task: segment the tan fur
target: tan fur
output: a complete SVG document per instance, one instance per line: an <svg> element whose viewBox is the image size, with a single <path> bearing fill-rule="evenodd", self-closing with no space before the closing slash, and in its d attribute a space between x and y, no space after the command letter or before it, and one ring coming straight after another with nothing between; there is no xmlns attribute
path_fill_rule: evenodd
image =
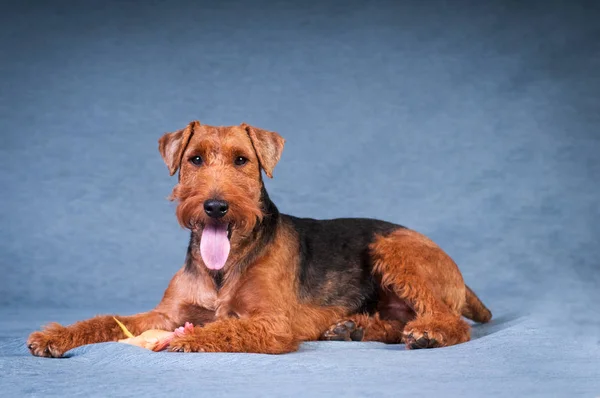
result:
<svg viewBox="0 0 600 398"><path fill-rule="evenodd" d="M376 315L358 314L343 306L326 306L301 298L298 276L301 262L299 236L292 226L279 220L273 228L273 236L255 227L269 217L263 208L261 169L270 178L281 155L285 141L276 133L247 125L224 127L205 126L194 120L184 129L165 134L159 141L159 150L172 175L180 171L179 180L170 197L178 202L176 213L179 224L193 231L187 263L172 279L160 303L153 311L117 318L135 335L150 329L172 330L188 321L196 324L193 333L175 337L169 346L172 351L248 352L278 354L294 351L302 341L317 340L341 320L348 319L364 331L363 340L391 343L405 342L409 348L437 347L461 343L469 339L469 327L460 314L481 322L489 321L491 313L465 284L455 262L433 242L417 232L401 229L375 238L370 247L375 280L380 281L379 302ZM27 341L33 355L55 357L61 356L69 349L86 344L122 339L126 336L111 316L100 316L65 327L52 323L42 331L32 333ZM231 229L231 251L222 271L222 281L218 282L213 271L207 269L200 254L198 236L209 220L203 209L203 203L216 197L226 199L230 208L222 219ZM328 295L338 290L340 281L328 278L321 288L320 294ZM238 157L246 158L248 163L236 164ZM203 160L201 165L192 162L197 156Z"/></svg>
<svg viewBox="0 0 600 398"><path fill-rule="evenodd" d="M451 258L431 240L419 233L409 230L397 230L389 235L376 239L371 248L375 261L374 272L380 275L383 287L389 289L411 305L416 314L416 318L408 323L404 330L405 342L409 345L425 335L433 346L444 346L468 341L470 337L468 324L460 318L462 310L465 306L465 286L458 268Z"/></svg>

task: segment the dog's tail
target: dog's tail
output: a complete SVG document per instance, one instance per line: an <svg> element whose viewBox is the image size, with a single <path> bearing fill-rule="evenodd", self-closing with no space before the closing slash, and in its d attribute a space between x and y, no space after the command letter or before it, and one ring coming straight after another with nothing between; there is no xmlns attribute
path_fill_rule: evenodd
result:
<svg viewBox="0 0 600 398"><path fill-rule="evenodd" d="M462 310L462 315L469 319L479 323L486 323L490 321L492 317L492 313L482 302L477 296L469 287L465 285L466 291L466 300L465 305Z"/></svg>

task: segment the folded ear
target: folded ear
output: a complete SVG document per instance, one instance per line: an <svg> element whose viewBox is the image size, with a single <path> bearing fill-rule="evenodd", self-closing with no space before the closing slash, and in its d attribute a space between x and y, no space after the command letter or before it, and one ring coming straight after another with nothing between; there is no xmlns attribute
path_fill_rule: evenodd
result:
<svg viewBox="0 0 600 398"><path fill-rule="evenodd" d="M164 161L168 167L171 176L175 174L181 165L182 156L193 134L195 128L200 126L199 121L192 121L187 127L172 133L165 133L159 140L159 150Z"/></svg>
<svg viewBox="0 0 600 398"><path fill-rule="evenodd" d="M279 134L258 128L242 123L241 125L247 132L251 140L261 166L265 173L270 178L272 178L272 173L275 166L278 162L281 156L284 147L285 141Z"/></svg>

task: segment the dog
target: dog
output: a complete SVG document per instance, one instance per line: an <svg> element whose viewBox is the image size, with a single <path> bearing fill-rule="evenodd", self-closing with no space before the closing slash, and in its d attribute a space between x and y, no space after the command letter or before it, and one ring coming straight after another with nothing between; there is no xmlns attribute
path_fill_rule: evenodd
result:
<svg viewBox="0 0 600 398"><path fill-rule="evenodd" d="M279 354L294 352L303 341L328 340L378 341L386 343L404 343L408 349L444 347L470 340L470 326L463 317L482 323L490 321L492 314L465 283L456 264L441 248L422 234L397 224L373 219L347 219L318 220L281 214L270 199L263 182L262 172L271 178L283 151L285 140L277 133L247 125L216 127L193 121L186 128L161 136L158 149L172 176L179 170L178 181L169 199L177 201L176 215L180 224L192 232L184 265L174 276L156 309L135 315L116 317L135 335L151 329L172 330L190 321L196 326L192 332L173 338L169 351L190 352L233 352ZM126 337L112 316L98 316L66 327L55 323L31 334L26 344L35 356L59 357L72 348L86 344L113 341Z"/></svg>

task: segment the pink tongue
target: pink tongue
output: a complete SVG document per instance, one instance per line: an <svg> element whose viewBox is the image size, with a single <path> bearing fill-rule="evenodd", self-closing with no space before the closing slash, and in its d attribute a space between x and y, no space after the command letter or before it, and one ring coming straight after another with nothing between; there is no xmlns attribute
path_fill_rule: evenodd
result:
<svg viewBox="0 0 600 398"><path fill-rule="evenodd" d="M226 224L207 224L204 228L202 233L200 245L200 250L203 261L208 268L216 270L223 268L227 259L230 249L230 243L227 237L228 233Z"/></svg>

